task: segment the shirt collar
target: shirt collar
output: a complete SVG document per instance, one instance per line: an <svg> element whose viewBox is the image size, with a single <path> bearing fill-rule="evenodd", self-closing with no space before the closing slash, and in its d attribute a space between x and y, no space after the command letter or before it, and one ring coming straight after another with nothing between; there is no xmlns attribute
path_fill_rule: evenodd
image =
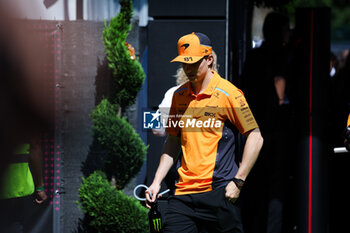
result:
<svg viewBox="0 0 350 233"><path fill-rule="evenodd" d="M213 75L208 85L205 90L202 94L208 95L212 95L212 94L214 91L219 81L219 76L217 72L215 71L210 71L214 74Z"/></svg>
<svg viewBox="0 0 350 233"><path fill-rule="evenodd" d="M213 75L208 85L203 93L200 94L202 95L212 95L219 81L219 77L220 77L216 71L210 71L214 74ZM195 96L192 89L191 83L188 81L185 86L186 90L185 91L186 95L191 95Z"/></svg>

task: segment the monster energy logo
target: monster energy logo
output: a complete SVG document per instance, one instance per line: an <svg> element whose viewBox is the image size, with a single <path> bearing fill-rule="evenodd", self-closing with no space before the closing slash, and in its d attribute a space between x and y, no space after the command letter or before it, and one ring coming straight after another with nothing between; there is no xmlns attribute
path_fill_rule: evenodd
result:
<svg viewBox="0 0 350 233"><path fill-rule="evenodd" d="M157 219L153 219L153 222L154 230L158 232L161 230L161 218L155 218Z"/></svg>

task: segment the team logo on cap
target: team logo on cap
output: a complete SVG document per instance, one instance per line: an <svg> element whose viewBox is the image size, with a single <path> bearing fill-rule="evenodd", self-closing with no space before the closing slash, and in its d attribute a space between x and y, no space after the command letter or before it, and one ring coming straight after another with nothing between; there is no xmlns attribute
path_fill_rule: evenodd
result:
<svg viewBox="0 0 350 233"><path fill-rule="evenodd" d="M189 44L187 43L185 44L184 44L180 47L184 47L185 51L189 46Z"/></svg>

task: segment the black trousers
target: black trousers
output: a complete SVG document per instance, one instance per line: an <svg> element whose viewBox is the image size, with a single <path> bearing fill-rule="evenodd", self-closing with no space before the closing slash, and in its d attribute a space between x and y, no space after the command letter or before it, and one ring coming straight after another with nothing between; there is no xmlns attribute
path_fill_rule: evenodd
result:
<svg viewBox="0 0 350 233"><path fill-rule="evenodd" d="M30 195L25 197L14 198L8 199L4 199L0 200L1 207L1 211L0 216L1 216L0 223L0 232L7 233L21 233L28 232L25 228L25 209L27 205L28 202L33 202L33 200Z"/></svg>
<svg viewBox="0 0 350 233"><path fill-rule="evenodd" d="M243 232L239 207L238 207L237 203L234 204L225 197L225 187L205 193L173 196L169 198L168 207L165 214L164 233L213 233L220 232L241 233Z"/></svg>
<svg viewBox="0 0 350 233"><path fill-rule="evenodd" d="M29 233L40 232L51 232L51 230L45 230L44 226L48 227L45 229L51 229L52 225L52 212L48 206L50 206L50 201L48 200L44 203L40 205L36 204L34 201L35 196L31 195L29 196L21 197L17 198L5 199L0 200L0 233Z"/></svg>

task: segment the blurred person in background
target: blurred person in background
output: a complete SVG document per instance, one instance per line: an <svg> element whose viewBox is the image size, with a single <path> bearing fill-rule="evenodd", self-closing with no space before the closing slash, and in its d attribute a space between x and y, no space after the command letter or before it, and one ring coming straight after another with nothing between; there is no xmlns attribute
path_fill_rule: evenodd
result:
<svg viewBox="0 0 350 233"><path fill-rule="evenodd" d="M289 57L288 45L289 41L289 18L285 15L278 12L271 12L266 16L263 26L263 32L264 40L261 46L248 52L245 62L241 78L242 82L242 88L260 127L264 142L256 167L247 181L246 188L243 193L242 214L244 228L246 233L281 233L283 228L286 199L288 195L288 178L291 167L291 153L293 146L292 140L293 124L291 104L290 102Z"/></svg>
<svg viewBox="0 0 350 233"><path fill-rule="evenodd" d="M332 125L331 129L330 138L332 145L332 147L337 147L342 146L343 142L344 122L347 119L350 112L350 89L349 91L350 83L350 56L346 56L346 58L343 62L343 65L339 68L337 72L330 80L332 111L330 124Z"/></svg>
<svg viewBox="0 0 350 233"><path fill-rule="evenodd" d="M0 89L0 105L3 111L0 115L1 129L0 141L1 145L0 178L0 226L1 232L7 233L18 232L29 232L25 225L25 221L30 221L29 216L25 214L25 208L35 205L42 205L47 198L44 188L43 177L43 171L41 143L41 134L48 126L48 120L45 107L42 106L38 96L38 88L31 88L38 84L37 75L36 71L32 67L34 61L28 61L28 52L35 52L37 47L27 38L23 36L24 31L22 26L20 20L12 18L11 10L2 6L0 2L0 78L1 82Z"/></svg>

